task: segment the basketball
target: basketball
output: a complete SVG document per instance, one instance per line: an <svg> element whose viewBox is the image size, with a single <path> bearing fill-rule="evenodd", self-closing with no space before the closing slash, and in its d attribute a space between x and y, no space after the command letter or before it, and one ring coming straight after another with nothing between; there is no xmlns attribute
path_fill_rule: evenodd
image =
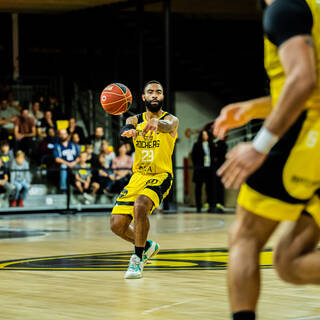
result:
<svg viewBox="0 0 320 320"><path fill-rule="evenodd" d="M105 88L102 92L100 97L100 101L102 106L105 111L112 115L119 115L125 113L130 107L132 103L132 95L128 87L122 84L118 83L112 83Z"/></svg>

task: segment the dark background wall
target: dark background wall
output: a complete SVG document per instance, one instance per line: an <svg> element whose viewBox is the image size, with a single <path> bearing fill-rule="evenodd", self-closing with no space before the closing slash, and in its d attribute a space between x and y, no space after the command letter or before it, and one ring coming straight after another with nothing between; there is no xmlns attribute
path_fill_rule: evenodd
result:
<svg viewBox="0 0 320 320"><path fill-rule="evenodd" d="M111 82L123 82L135 91L139 91L139 31L138 26L140 22L135 11L121 11L98 8L70 13L39 15L19 14L20 48L20 71L22 79L27 76L58 76L64 79L65 90L72 90L72 83L76 82L81 88L90 88L98 91ZM172 56L173 90L210 91L226 103L265 94L266 81L263 65L263 49L261 21L221 21L205 16L190 16L174 14L172 18ZM144 30L144 51L143 80L155 79L164 80L164 25L162 13L145 13L143 22ZM0 58L1 76L11 76L12 70L11 15L1 13L0 18Z"/></svg>

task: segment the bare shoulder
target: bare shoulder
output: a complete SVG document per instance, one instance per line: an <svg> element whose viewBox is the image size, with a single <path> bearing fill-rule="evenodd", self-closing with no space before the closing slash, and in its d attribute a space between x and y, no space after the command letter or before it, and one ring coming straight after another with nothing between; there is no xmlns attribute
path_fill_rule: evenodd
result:
<svg viewBox="0 0 320 320"><path fill-rule="evenodd" d="M132 116L126 119L126 125L131 124L135 126L136 126L138 122L138 118L135 114L135 116Z"/></svg>

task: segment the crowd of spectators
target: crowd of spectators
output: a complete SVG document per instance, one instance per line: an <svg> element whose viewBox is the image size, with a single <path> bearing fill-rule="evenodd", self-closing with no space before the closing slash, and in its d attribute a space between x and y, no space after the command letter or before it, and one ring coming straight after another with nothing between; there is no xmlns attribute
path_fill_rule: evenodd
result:
<svg viewBox="0 0 320 320"><path fill-rule="evenodd" d="M93 135L86 136L85 131L77 122L75 117L65 118L61 111L57 98L51 97L46 100L41 94L32 103L22 106L15 100L12 93L8 92L6 96L0 98L0 194L8 199L11 207L24 206L24 201L32 184L33 173L40 168L47 170L47 183L55 186L55 193L66 193L70 185L73 192L79 194L85 203L93 203L97 194L105 194L110 197L120 192L131 176L132 161L132 148L130 144L120 144L116 152L106 139L103 127L96 127ZM68 127L59 126L59 120L68 120Z"/></svg>

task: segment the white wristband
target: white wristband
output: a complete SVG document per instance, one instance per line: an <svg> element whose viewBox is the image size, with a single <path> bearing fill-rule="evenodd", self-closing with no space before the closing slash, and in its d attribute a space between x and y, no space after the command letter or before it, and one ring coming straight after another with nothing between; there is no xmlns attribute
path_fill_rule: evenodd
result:
<svg viewBox="0 0 320 320"><path fill-rule="evenodd" d="M262 127L256 136L253 141L253 146L257 151L261 153L268 154L274 145L278 142L279 138L264 127Z"/></svg>

